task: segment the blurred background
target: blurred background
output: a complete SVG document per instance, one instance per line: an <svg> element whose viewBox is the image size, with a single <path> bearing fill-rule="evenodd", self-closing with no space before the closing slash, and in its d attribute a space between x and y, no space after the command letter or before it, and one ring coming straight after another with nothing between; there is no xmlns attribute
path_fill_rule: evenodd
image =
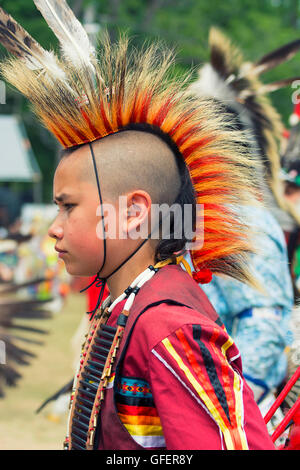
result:
<svg viewBox="0 0 300 470"><path fill-rule="evenodd" d="M0 449L61 449L66 427L66 403L46 406L39 414L35 412L46 398L68 382L73 375L76 356L85 326L83 316L89 301L85 294L78 293L85 284L79 279L70 279L53 251L54 243L47 237L47 229L56 212L52 205L52 182L59 155L59 144L40 124L31 112L30 107L23 96L8 86L1 87L0 124L1 159L0 172L0 300L4 306L13 302L17 305L20 298L34 298L37 302L34 307L38 313L34 324L37 331L25 330L24 325L32 325L32 319L17 313L14 320L16 329L22 330L22 340L27 346L18 346L14 358L21 369L21 377L14 375L14 368L7 380L15 388L2 387L0 402ZM121 32L127 32L132 39L132 46L159 39L177 51L177 67L180 72L208 61L208 33L211 26L218 26L239 46L248 60L254 60L282 45L300 37L300 0L295 0L181 0L67 0L94 42L106 29L115 40ZM0 0L0 5L7 11L36 39L47 49L58 49L57 41L31 0ZM288 87L272 93L272 100L288 130L290 116L293 112L292 95L295 89ZM299 56L264 74L267 81L271 82L282 78L300 75ZM6 56L5 50L0 46L0 59ZM13 284L16 289L12 292L6 287ZM35 284L25 285L31 279L37 280ZM14 335L14 344L18 344L18 336ZM51 312L44 316L43 311Z"/></svg>

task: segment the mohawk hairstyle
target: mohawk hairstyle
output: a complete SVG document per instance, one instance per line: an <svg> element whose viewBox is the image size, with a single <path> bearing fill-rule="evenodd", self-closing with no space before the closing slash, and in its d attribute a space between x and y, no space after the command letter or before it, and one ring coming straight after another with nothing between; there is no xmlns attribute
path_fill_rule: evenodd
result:
<svg viewBox="0 0 300 470"><path fill-rule="evenodd" d="M66 149L97 140L114 133L143 124L160 136L164 135L178 151L188 170L193 185L196 203L204 206L204 215L197 222L197 233L194 241L199 243L191 252L193 262L196 272L207 267L214 273L223 273L245 282L256 284L247 269L248 253L253 250L249 229L239 217L240 204L251 204L255 201L257 186L252 174L257 163L248 156L243 133L234 131L229 117L224 114L223 109L212 100L193 97L185 90L190 76L174 77L174 54L157 43L138 51L128 47L128 40L122 37L117 44L112 44L106 35L99 45L99 55L89 55L89 64L64 55L55 61L63 73L57 74L50 69L28 67L19 57L10 59L1 65L3 77L31 101L35 113ZM68 8L63 0L47 0L53 7ZM56 27L49 23L55 32Z"/></svg>
<svg viewBox="0 0 300 470"><path fill-rule="evenodd" d="M300 218L293 206L284 198L284 189L281 178L280 149L280 143L282 139L284 127L279 114L272 105L267 95L268 93L289 85L300 78L296 77L281 80L264 85L259 79L259 75L278 65L294 56L300 48L300 40L296 40L266 55L254 63L246 62L238 47L225 35L219 29L212 27L209 34L210 62L199 68L198 79L190 85L190 92L201 97L212 97L224 104L228 111L235 115L239 128L249 131L249 143L253 142L251 155L255 155L260 159L263 171L261 175L263 195L266 203L270 204L270 208L281 223L281 211L286 212L299 224Z"/></svg>

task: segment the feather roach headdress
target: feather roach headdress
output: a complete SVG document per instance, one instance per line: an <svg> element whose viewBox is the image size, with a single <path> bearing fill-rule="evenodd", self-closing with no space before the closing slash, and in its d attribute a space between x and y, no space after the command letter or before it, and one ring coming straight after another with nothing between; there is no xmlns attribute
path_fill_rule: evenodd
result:
<svg viewBox="0 0 300 470"><path fill-rule="evenodd" d="M1 67L3 76L32 102L34 111L47 128L54 134L64 148L71 148L79 144L92 142L131 126L145 124L153 131L157 130L169 138L177 148L189 171L194 188L197 203L204 205L204 223L199 224L199 232L204 228L203 233L196 233L202 244L191 252L196 271L206 268L244 280L250 280L245 261L247 253L252 250L248 229L240 219L236 208L242 204L248 204L254 201L253 160L249 159L241 133L233 131L229 121L212 100L193 97L186 92L187 77L174 77L173 64L173 54L156 44L139 51L129 48L128 41L123 38L114 46L106 36L100 43L97 53L89 42L87 34L64 0L34 0L36 5L58 38L61 46L61 53L59 58L52 52L45 51L6 12L0 11L0 40L15 57L9 58Z"/></svg>
<svg viewBox="0 0 300 470"><path fill-rule="evenodd" d="M268 93L290 85L300 77L289 78L266 84L262 83L259 78L261 74L275 67L293 57L300 50L300 40L296 40L264 56L255 63L246 62L240 50L217 28L211 28L209 35L210 57L210 62L205 64L199 69L198 77L190 87L190 91L197 96L205 97L210 96L224 104L225 109L235 115L239 128L249 131L249 144L252 148L251 154L258 156L262 163L261 184L265 201L282 226L287 212L298 225L300 222L300 218L292 206L284 197L284 190L281 177L280 148L284 128L280 116L272 105L267 95Z"/></svg>

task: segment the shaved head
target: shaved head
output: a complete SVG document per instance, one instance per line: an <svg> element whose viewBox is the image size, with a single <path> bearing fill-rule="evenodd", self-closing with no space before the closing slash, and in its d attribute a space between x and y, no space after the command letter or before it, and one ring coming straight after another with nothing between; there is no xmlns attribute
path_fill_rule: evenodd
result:
<svg viewBox="0 0 300 470"><path fill-rule="evenodd" d="M184 210L176 217L171 209L175 202L181 208L186 204L195 204L193 188L189 173L184 161L177 155L177 151L161 137L143 130L125 130L92 143L92 152L89 145L82 145L64 152L54 176L53 191L54 201L58 206L58 215L49 230L49 235L57 241L57 250L63 258L70 275L91 276L101 271L102 276L108 276L133 253L135 262L139 260L141 271L147 261L148 265L159 260L167 259L184 248L187 240L183 231L177 236L177 224L184 228ZM99 178L102 202L100 207L96 174ZM162 230L162 222L168 222L167 232ZM138 242L141 249L136 252ZM149 243L141 243L142 238ZM97 168L95 175L94 160ZM128 281L124 277L124 284ZM131 269L135 269L133 263Z"/></svg>
<svg viewBox="0 0 300 470"><path fill-rule="evenodd" d="M159 136L143 131L129 130L114 134L93 143L92 142L99 177L102 195L105 200L114 201L120 196L135 190L145 190L150 196L153 204L173 204L180 190L180 176L174 153L171 149ZM71 152L72 158L78 159L81 169L81 178L96 184L96 178L90 148L86 145ZM65 154L63 160L70 157Z"/></svg>

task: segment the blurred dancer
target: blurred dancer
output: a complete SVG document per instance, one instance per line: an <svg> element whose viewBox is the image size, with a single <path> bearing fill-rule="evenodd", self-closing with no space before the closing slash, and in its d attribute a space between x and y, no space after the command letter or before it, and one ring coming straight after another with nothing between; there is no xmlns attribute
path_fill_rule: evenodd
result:
<svg viewBox="0 0 300 470"><path fill-rule="evenodd" d="M227 37L217 29L211 28L209 39L211 55L209 63L200 68L198 78L190 87L190 91L197 96L212 96L224 105L224 118L229 114L235 117L234 127L248 136L248 147L253 159L258 158L262 164L257 170L260 181L260 196L264 203L265 208L251 208L241 209L241 217L245 218L256 233L254 244L258 252L251 255L249 266L266 289L264 295L237 281L215 276L211 283L202 287L240 348L245 376L263 410L266 404L286 377L287 365L286 348L291 342L290 318L294 300L285 239L281 226L286 214L298 224L300 217L292 204L284 198L284 188L280 175L280 165L279 144L283 127L279 116L268 100L266 93L290 84L293 79L284 80L268 85L263 84L258 80L259 75L291 57L299 50L300 41L295 41L265 56L254 64L245 62L239 49L233 45Z"/></svg>
<svg viewBox="0 0 300 470"><path fill-rule="evenodd" d="M294 206L296 211L300 214L300 124L295 124L291 129L289 135L286 148L282 156L282 164L283 168L281 173L284 186L284 190L285 198ZM287 243L288 249L288 255L294 287L295 300L299 300L300 287L298 282L300 274L300 224L292 217L287 212L284 222L282 225ZM300 111L298 106L294 107L299 111ZM292 116L295 115L295 111Z"/></svg>

